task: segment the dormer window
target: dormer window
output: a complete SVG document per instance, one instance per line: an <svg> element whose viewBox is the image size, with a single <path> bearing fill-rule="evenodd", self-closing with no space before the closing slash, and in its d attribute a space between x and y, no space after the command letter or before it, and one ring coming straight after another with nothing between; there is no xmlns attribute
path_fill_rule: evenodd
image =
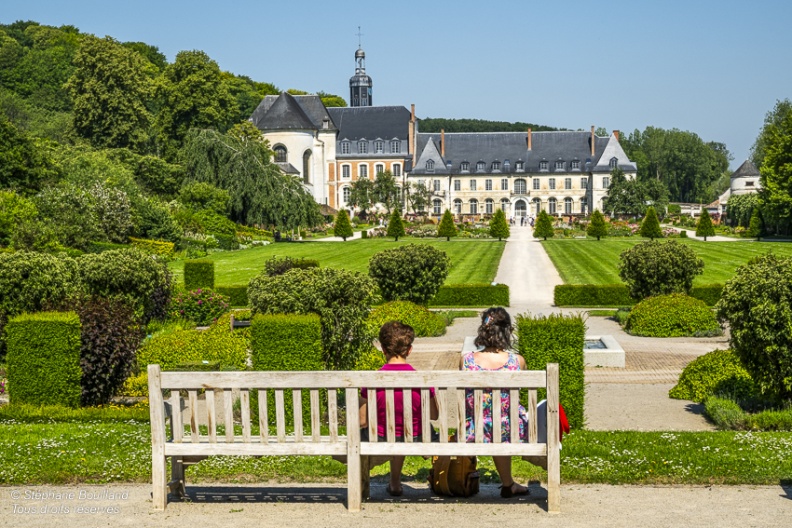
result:
<svg viewBox="0 0 792 528"><path fill-rule="evenodd" d="M492 163L492 171L500 171L501 167L501 163L497 161L496 161Z"/></svg>
<svg viewBox="0 0 792 528"><path fill-rule="evenodd" d="M486 165L484 161L479 161L478 163L477 161L476 169L478 172L482 172L486 170L485 169Z"/></svg>
<svg viewBox="0 0 792 528"><path fill-rule="evenodd" d="M346 140L341 142L341 153L344 154L349 154L350 152L350 142Z"/></svg>
<svg viewBox="0 0 792 528"><path fill-rule="evenodd" d="M614 157L610 159L609 166L612 170L613 169L617 168L618 164L618 159L615 157Z"/></svg>
<svg viewBox="0 0 792 528"><path fill-rule="evenodd" d="M435 164L433 160L427 160L425 164L425 168L427 172L434 172L434 166Z"/></svg>
<svg viewBox="0 0 792 528"><path fill-rule="evenodd" d="M400 151L400 141L398 140L391 140L390 145L390 149L391 153L399 153Z"/></svg>
<svg viewBox="0 0 792 528"><path fill-rule="evenodd" d="M384 142L380 140L376 140L378 141L375 141L375 152L378 154L382 154L384 151Z"/></svg>
<svg viewBox="0 0 792 528"><path fill-rule="evenodd" d="M540 160L540 171L548 171L548 163L546 160L542 160L541 162Z"/></svg>
<svg viewBox="0 0 792 528"><path fill-rule="evenodd" d="M460 166L460 170L463 172L469 172L470 168L470 163L468 162L462 162Z"/></svg>
<svg viewBox="0 0 792 528"><path fill-rule="evenodd" d="M515 164L515 170L519 171L523 171L524 169L524 162L522 161L517 161Z"/></svg>
<svg viewBox="0 0 792 528"><path fill-rule="evenodd" d="M365 154L367 153L367 149L368 143L365 141L359 141L358 144L358 153L361 154Z"/></svg>
<svg viewBox="0 0 792 528"><path fill-rule="evenodd" d="M563 171L565 166L565 162L561 160L559 160L555 162L555 171Z"/></svg>
<svg viewBox="0 0 792 528"><path fill-rule="evenodd" d="M580 169L580 161L578 160L573 160L571 163L571 169L579 171Z"/></svg>

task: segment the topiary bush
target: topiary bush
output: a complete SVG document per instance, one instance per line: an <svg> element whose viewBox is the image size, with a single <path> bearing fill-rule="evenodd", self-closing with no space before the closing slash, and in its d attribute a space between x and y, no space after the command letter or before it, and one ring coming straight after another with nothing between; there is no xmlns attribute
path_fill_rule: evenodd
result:
<svg viewBox="0 0 792 528"><path fill-rule="evenodd" d="M215 287L215 265L214 261L208 260L202 260L188 260L184 262L183 270L184 276L184 285L186 290L194 290L207 288L211 289Z"/></svg>
<svg viewBox="0 0 792 528"><path fill-rule="evenodd" d="M109 403L111 398L122 388L125 381L135 367L136 352L145 334L134 313L134 309L119 299L111 299L83 297L77 303L76 311L82 323L80 365L82 371L81 384L82 391L81 402L83 406L92 406Z"/></svg>
<svg viewBox="0 0 792 528"><path fill-rule="evenodd" d="M560 402L564 408L571 427L582 428L585 423L584 408L585 390L584 375L585 371L584 356L585 324L583 319L579 314L571 315L555 314L533 317L529 315L518 315L516 319L517 335L517 349L525 360L529 370L545 370L548 363L559 363ZM543 399L547 393L541 390L538 399Z"/></svg>
<svg viewBox="0 0 792 528"><path fill-rule="evenodd" d="M319 267L319 260L302 258L296 259L287 256L283 257L276 257L278 256L265 260L264 272L269 276L276 276L281 275L292 269L305 269Z"/></svg>
<svg viewBox="0 0 792 528"><path fill-rule="evenodd" d="M702 402L711 395L728 395L737 399L749 398L758 391L748 371L742 365L738 356L730 350L715 350L697 358L688 364L683 370L676 385L669 392L669 397L697 402Z"/></svg>
<svg viewBox="0 0 792 528"><path fill-rule="evenodd" d="M199 289L187 292L181 292L176 295L172 301L170 311L170 316L174 318L184 318L193 321L200 326L208 325L214 322L222 315L226 313L230 310L229 298L208 288L204 289Z"/></svg>
<svg viewBox="0 0 792 528"><path fill-rule="evenodd" d="M510 228L505 216L503 209L497 209L490 223L489 233L491 237L496 238L500 241L504 238L508 238L510 235Z"/></svg>
<svg viewBox="0 0 792 528"><path fill-rule="evenodd" d="M5 329L8 349L7 359L8 381L12 389L11 400L12 404L23 403L38 405L61 405L69 407L79 407L81 394L80 342L81 326L79 318L74 312L41 312L30 314L23 314L10 318Z"/></svg>
<svg viewBox="0 0 792 528"><path fill-rule="evenodd" d="M451 237L456 237L458 231L455 224L452 214L447 208L443 215L440 223L438 227L437 234L438 237L445 237L449 242Z"/></svg>
<svg viewBox="0 0 792 528"><path fill-rule="evenodd" d="M656 238L663 238L663 234L655 208L651 206L647 209L646 215L642 222L638 232L639 235L653 240Z"/></svg>
<svg viewBox="0 0 792 528"><path fill-rule="evenodd" d="M425 307L406 301L392 301L376 307L371 312L368 319L374 333L378 332L381 326L390 321L398 321L411 326L415 332L415 337L431 337L443 335L445 331L445 319L430 311Z"/></svg>
<svg viewBox="0 0 792 528"><path fill-rule="evenodd" d="M394 237L394 241L398 241L399 236L400 237L406 236L405 230L400 211L398 207L393 210L393 211L389 219L386 234L386 236L390 237Z"/></svg>
<svg viewBox="0 0 792 528"><path fill-rule="evenodd" d="M451 265L450 259L445 252L428 245L409 244L405 246L379 252L373 255L369 262L369 274L376 282L385 301L403 300L426 306L429 302L435 296L448 275Z"/></svg>
<svg viewBox="0 0 792 528"><path fill-rule="evenodd" d="M591 217L591 220L586 229L587 236L596 237L598 241L603 237L608 235L609 228L602 213L596 208Z"/></svg>
<svg viewBox="0 0 792 528"><path fill-rule="evenodd" d="M690 296L704 301L709 306L715 306L721 296L724 285L722 284L707 284L709 285L694 286L690 292Z"/></svg>
<svg viewBox="0 0 792 528"><path fill-rule="evenodd" d="M359 273L334 268L309 268L305 269L293 269L279 276L270 277L263 273L252 279L248 287L248 297L253 313L272 314L318 314L321 320L325 367L331 370L344 370L352 368L356 363L359 356L369 348L374 337L366 322L371 307L376 298L376 285L373 280Z"/></svg>
<svg viewBox="0 0 792 528"><path fill-rule="evenodd" d="M620 254L619 276L627 284L632 298L641 299L652 296L676 293L690 293L695 276L703 272L704 262L696 256L694 250L689 246L672 241L663 243L650 241L638 244Z"/></svg>
<svg viewBox="0 0 792 528"><path fill-rule="evenodd" d="M556 285L554 289L554 304L559 307L572 306L581 307L604 306L622 306L634 304L634 300L630 297L628 288L623 284L609 284L605 285L591 284L565 284L561 285Z"/></svg>
<svg viewBox="0 0 792 528"><path fill-rule="evenodd" d="M632 335L655 337L711 336L720 335L722 331L713 313L704 302L683 294L672 294L652 297L643 300L632 308L625 324L625 330Z"/></svg>
<svg viewBox="0 0 792 528"><path fill-rule="evenodd" d="M353 236L353 228L346 210L341 208L336 218L333 228L335 237L341 237L344 241L348 238Z"/></svg>

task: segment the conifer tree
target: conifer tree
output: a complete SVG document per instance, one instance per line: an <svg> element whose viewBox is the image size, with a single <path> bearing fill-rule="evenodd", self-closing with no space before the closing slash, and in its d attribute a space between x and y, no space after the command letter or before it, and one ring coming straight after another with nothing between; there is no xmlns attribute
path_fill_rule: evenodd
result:
<svg viewBox="0 0 792 528"><path fill-rule="evenodd" d="M542 238L546 241L548 236L553 237L554 236L553 223L552 218L543 210L540 212L535 224L535 228L533 234L534 238Z"/></svg>
<svg viewBox="0 0 792 528"><path fill-rule="evenodd" d="M448 242L452 236L453 237L457 236L457 229L455 225L453 217L450 211L447 208L444 214L438 227L437 237L446 237Z"/></svg>
<svg viewBox="0 0 792 528"><path fill-rule="evenodd" d="M345 209L341 209L336 217L334 225L334 236L341 237L345 242L348 237L353 237L353 230L348 213Z"/></svg>
<svg viewBox="0 0 792 528"><path fill-rule="evenodd" d="M599 242L601 237L607 236L608 232L608 227L603 215L597 208L591 216L591 220L586 230L588 236L596 237Z"/></svg>
<svg viewBox="0 0 792 528"><path fill-rule="evenodd" d="M759 211L759 207L754 207L753 212L750 219L749 227L747 233L751 237L755 237L759 241L761 237L765 235L765 226Z"/></svg>
<svg viewBox="0 0 792 528"><path fill-rule="evenodd" d="M497 209L493 218L490 223L489 234L494 238L498 238L499 241L510 236L510 228L507 222L504 211L501 209Z"/></svg>
<svg viewBox="0 0 792 528"><path fill-rule="evenodd" d="M386 236L393 236L396 242L400 236L406 236L406 235L399 208L397 206L393 211L389 220Z"/></svg>
<svg viewBox="0 0 792 528"><path fill-rule="evenodd" d="M658 217L654 207L650 206L647 210L646 216L641 224L638 235L654 240L654 238L662 238L663 236Z"/></svg>
<svg viewBox="0 0 792 528"><path fill-rule="evenodd" d="M702 213L696 226L696 236L702 236L706 242L708 236L715 236L715 230L713 225L712 220L706 208L704 208Z"/></svg>

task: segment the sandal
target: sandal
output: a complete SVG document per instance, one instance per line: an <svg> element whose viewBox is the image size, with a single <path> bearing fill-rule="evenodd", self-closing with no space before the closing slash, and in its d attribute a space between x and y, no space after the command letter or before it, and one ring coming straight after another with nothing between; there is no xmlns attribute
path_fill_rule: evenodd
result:
<svg viewBox="0 0 792 528"><path fill-rule="evenodd" d="M386 492L391 496L395 497L399 497L403 495L403 488L399 488L395 489L391 488L390 484L388 484L386 488Z"/></svg>
<svg viewBox="0 0 792 528"><path fill-rule="evenodd" d="M500 493L501 497L506 499L511 498L517 496L523 496L531 494L528 488L523 489L525 490L515 491L511 488L516 484L513 482L508 486L504 485L500 486Z"/></svg>

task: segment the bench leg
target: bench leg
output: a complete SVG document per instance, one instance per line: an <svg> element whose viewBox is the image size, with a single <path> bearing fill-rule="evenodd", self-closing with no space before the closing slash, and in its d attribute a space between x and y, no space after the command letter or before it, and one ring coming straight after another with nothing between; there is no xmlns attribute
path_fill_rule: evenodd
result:
<svg viewBox="0 0 792 528"><path fill-rule="evenodd" d="M171 480L174 485L175 492L182 498L186 497L185 478L185 465L181 457L171 457L172 463L172 467Z"/></svg>
<svg viewBox="0 0 792 528"><path fill-rule="evenodd" d="M152 457L152 481L153 489L152 496L153 508L156 510L164 510L167 504L167 495L168 491L166 475L167 459L164 455L156 453L157 449L154 449L154 453Z"/></svg>
<svg viewBox="0 0 792 528"><path fill-rule="evenodd" d="M361 484L361 458L359 455L355 456L349 456L347 464L348 480L347 487L348 485L348 512L359 512L361 509L361 499L362 495Z"/></svg>
<svg viewBox="0 0 792 528"><path fill-rule="evenodd" d="M366 501L370 499L370 479L371 461L371 457L361 457L361 484L362 500Z"/></svg>
<svg viewBox="0 0 792 528"><path fill-rule="evenodd" d="M557 450L549 450L547 460L548 482L547 486L548 496L548 513L560 513L560 452Z"/></svg>

